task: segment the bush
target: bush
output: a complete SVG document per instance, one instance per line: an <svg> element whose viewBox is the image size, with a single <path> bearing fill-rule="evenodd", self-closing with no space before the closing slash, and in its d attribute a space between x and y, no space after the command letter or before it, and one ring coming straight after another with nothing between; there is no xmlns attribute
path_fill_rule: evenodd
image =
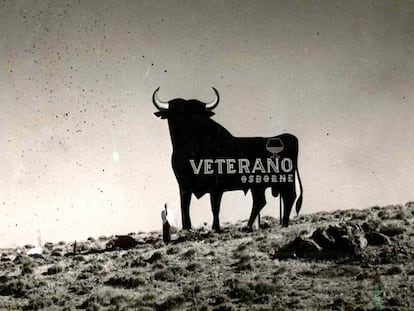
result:
<svg viewBox="0 0 414 311"><path fill-rule="evenodd" d="M192 259L195 255L197 253L196 249L192 248L191 248L185 252L182 256L183 259Z"/></svg>
<svg viewBox="0 0 414 311"><path fill-rule="evenodd" d="M169 269L164 269L160 271L157 271L154 275L155 280L162 281L171 282L175 282L176 280L176 278L173 272Z"/></svg>
<svg viewBox="0 0 414 311"><path fill-rule="evenodd" d="M185 302L184 296L182 295L173 295L168 297L167 298L164 302L163 302L160 304L156 304L155 306L155 310L158 311L162 311L173 310L173 309L177 310L177 308Z"/></svg>
<svg viewBox="0 0 414 311"><path fill-rule="evenodd" d="M103 283L107 285L114 287L119 287L128 289L140 287L140 286L145 285L145 279L141 277L125 276L113 276Z"/></svg>
<svg viewBox="0 0 414 311"><path fill-rule="evenodd" d="M180 252L180 248L176 246L171 246L173 247L169 247L166 252L167 256L168 255L178 254Z"/></svg>
<svg viewBox="0 0 414 311"><path fill-rule="evenodd" d="M193 272L198 272L203 270L202 266L200 265L202 264L196 263L190 263L186 268L186 270Z"/></svg>
<svg viewBox="0 0 414 311"><path fill-rule="evenodd" d="M46 272L43 273L43 275L53 275L59 273L63 271L63 267L59 265L54 265L50 267L49 267Z"/></svg>
<svg viewBox="0 0 414 311"><path fill-rule="evenodd" d="M0 277L0 295L5 296L15 296L13 297L18 298L25 297L26 295L27 289L31 288L25 283L21 280L15 279L13 278L9 279L8 277L2 276L4 277Z"/></svg>

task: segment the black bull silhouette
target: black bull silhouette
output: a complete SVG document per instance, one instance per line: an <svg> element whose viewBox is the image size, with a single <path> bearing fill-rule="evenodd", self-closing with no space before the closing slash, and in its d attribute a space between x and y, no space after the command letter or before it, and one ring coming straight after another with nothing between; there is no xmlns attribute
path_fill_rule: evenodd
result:
<svg viewBox="0 0 414 311"><path fill-rule="evenodd" d="M248 225L251 229L257 216L266 203L265 194L266 188L271 187L273 197L280 195L280 203L283 208L283 221L281 216L281 222L284 226L288 226L291 211L296 199L296 212L299 213L302 202L302 187L297 167L298 141L296 137L290 134L282 134L271 138L253 137L235 137L222 126L210 118L214 114L212 110L219 104L219 95L215 87L216 98L213 102L205 103L195 100L186 100L179 98L168 101L161 101L158 96L159 87L153 93L153 103L158 110L155 115L163 119L168 119L169 129L173 147L172 166L179 185L180 194L182 223L183 229L191 229L191 223L189 209L192 193L198 198L209 192L213 216L213 230L220 231L219 215L221 199L224 191L243 190L245 195L250 188L252 195L253 205ZM278 157L271 158L270 148L266 149L268 141L275 138L282 142L283 150L278 153ZM300 195L296 196L296 179L300 188Z"/></svg>

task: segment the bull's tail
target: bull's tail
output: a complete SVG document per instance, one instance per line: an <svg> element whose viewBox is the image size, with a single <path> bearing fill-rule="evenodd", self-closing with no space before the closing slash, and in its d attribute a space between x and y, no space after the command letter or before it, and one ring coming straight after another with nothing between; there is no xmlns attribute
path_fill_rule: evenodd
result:
<svg viewBox="0 0 414 311"><path fill-rule="evenodd" d="M300 178L298 169L296 168L295 172L296 176L296 180L297 180L299 184L299 188L300 192L299 196L297 197L295 209L298 216L302 205L303 197L303 190L301 180Z"/></svg>

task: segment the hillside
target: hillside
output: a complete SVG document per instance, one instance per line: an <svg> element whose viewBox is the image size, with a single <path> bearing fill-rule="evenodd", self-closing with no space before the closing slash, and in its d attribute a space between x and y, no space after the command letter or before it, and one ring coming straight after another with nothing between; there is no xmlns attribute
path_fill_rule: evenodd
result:
<svg viewBox="0 0 414 311"><path fill-rule="evenodd" d="M2 250L0 258L0 310L71 310L75 309L98 310L290 310L414 310L414 202L403 205L377 207L361 210L347 210L317 213L294 218L288 228L281 228L278 219L267 217L262 218L262 228L253 232L244 231L245 222L222 224L222 234L213 233L206 228L198 228L190 232L175 231L172 244L164 245L160 232L132 234L128 236L90 238L86 241L74 243L45 243L42 255L26 255L24 249L20 255L16 250Z"/></svg>

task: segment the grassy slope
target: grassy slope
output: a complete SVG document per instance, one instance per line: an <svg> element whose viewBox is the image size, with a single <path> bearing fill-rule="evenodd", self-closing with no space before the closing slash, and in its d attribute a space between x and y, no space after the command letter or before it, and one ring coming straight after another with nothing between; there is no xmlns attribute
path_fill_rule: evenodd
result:
<svg viewBox="0 0 414 311"><path fill-rule="evenodd" d="M39 257L17 256L16 252L3 250L0 263L0 310L72 310L78 308L95 310L414 310L414 203L408 203L404 206L373 207L369 209L326 212L302 216L293 220L289 228L280 228L277 219L265 218L262 230L249 233L242 230L245 223L224 224L222 234L215 234L204 228L185 233L179 232L175 235L176 243L164 246L159 232L132 235L140 243L132 249L101 252L86 254L89 250L103 250L109 238L89 239L76 245L82 254L63 256L73 250L73 244L47 244L46 253ZM308 258L277 259L278 250L298 236L309 237L316 228L325 228L329 225L341 224L360 227L363 223L389 237L389 244L363 247L357 257L342 256L336 259Z"/></svg>

